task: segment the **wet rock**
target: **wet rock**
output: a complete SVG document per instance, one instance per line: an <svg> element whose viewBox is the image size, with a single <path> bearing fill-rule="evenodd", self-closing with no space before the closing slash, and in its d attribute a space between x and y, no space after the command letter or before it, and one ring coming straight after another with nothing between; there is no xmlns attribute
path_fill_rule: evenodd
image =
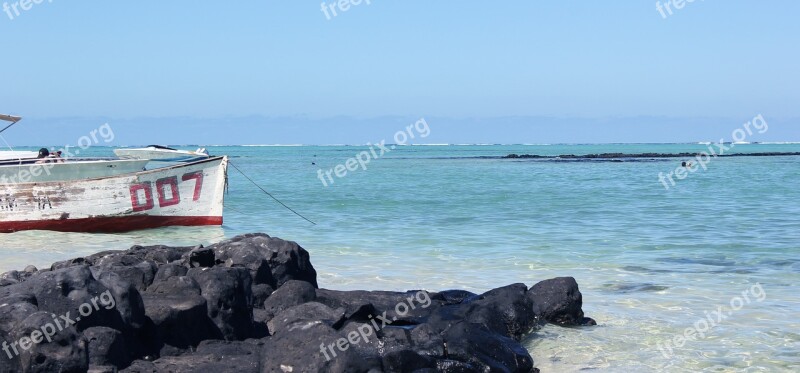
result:
<svg viewBox="0 0 800 373"><path fill-rule="evenodd" d="M446 344L447 358L469 364L483 371L530 372L533 368L533 360L526 349L515 340L498 334L482 325L467 323L459 323L447 329L443 334L443 340Z"/></svg>
<svg viewBox="0 0 800 373"><path fill-rule="evenodd" d="M286 283L267 298L263 307L268 315L268 319L284 310L316 299L316 290L312 284L304 281L291 280Z"/></svg>
<svg viewBox="0 0 800 373"><path fill-rule="evenodd" d="M83 258L72 259L75 260L83 260L83 263L91 266L96 265L99 260L103 258L115 256L120 255L124 255L128 252L124 250L108 250L104 251L101 251Z"/></svg>
<svg viewBox="0 0 800 373"><path fill-rule="evenodd" d="M320 322L308 322L308 324L291 332L284 333L268 338L265 342L261 355L261 372L283 373L288 372L367 372L373 369L381 371L380 363L364 360L351 349L339 350L335 345L340 337L336 330ZM320 346L327 346L334 343L333 349L324 349Z"/></svg>
<svg viewBox="0 0 800 373"><path fill-rule="evenodd" d="M121 324L110 325L120 330L128 331L141 328L145 321L145 310L142 298L137 288L116 273L112 272L106 272L99 275L98 280L109 292L111 296L101 294L102 300L107 302L99 304L104 308L116 312L120 318Z"/></svg>
<svg viewBox="0 0 800 373"><path fill-rule="evenodd" d="M11 270L13 271L6 272L2 274L0 274L0 279L10 279L18 282L20 279L20 273L15 270Z"/></svg>
<svg viewBox="0 0 800 373"><path fill-rule="evenodd" d="M139 255L132 254L126 251L126 252L115 253L111 254L105 255L94 260L91 264L95 266L102 267L112 267L117 266L124 267L135 266L143 261L143 253L139 253ZM94 258L90 258L90 260Z"/></svg>
<svg viewBox="0 0 800 373"><path fill-rule="evenodd" d="M295 242L273 238L265 234L247 234L209 246L215 250L218 259L227 263L230 258L230 265L248 263L244 265L249 269L256 271L255 278L257 283L267 283L275 288L279 288L289 280L299 280L308 282L318 288L316 272L310 261L309 253ZM266 260L273 283L269 279L265 279L266 274L263 268L263 260ZM262 260L255 259L260 257Z"/></svg>
<svg viewBox="0 0 800 373"><path fill-rule="evenodd" d="M93 277L88 266L82 265L53 271L39 272L20 284L0 288L0 298L4 298L6 294L23 293L32 294L35 298L39 310L59 315L65 315L76 322L76 326L80 331L92 326L104 326L115 327L123 324L120 314L114 309L120 302L110 297L111 293L104 294L109 290ZM104 299L116 306L111 309L108 308L100 301ZM82 319L78 313L82 309L86 315ZM124 308L128 305L121 304Z"/></svg>
<svg viewBox="0 0 800 373"><path fill-rule="evenodd" d="M104 327L93 327L83 331L83 336L87 343L88 356L90 365L98 367L102 366L123 367L130 364L131 358L127 344L121 332L115 329Z"/></svg>
<svg viewBox="0 0 800 373"><path fill-rule="evenodd" d="M90 365L88 370L87 373L115 373L119 370L114 366L106 366Z"/></svg>
<svg viewBox="0 0 800 373"><path fill-rule="evenodd" d="M200 286L193 278L186 276L174 276L156 282L148 289L147 293L150 294L179 295L194 295L201 296L201 290Z"/></svg>
<svg viewBox="0 0 800 373"><path fill-rule="evenodd" d="M582 309L582 295L579 290L578 285L574 278L570 277L561 277L543 281L536 284L529 290L528 297L531 301L533 305L533 310L536 315L542 319L554 324L562 326L591 325L597 324L592 320L584 317Z"/></svg>
<svg viewBox="0 0 800 373"><path fill-rule="evenodd" d="M459 304L463 302L464 300L475 297L477 294L468 291L462 290L449 290L436 293L431 295L434 300L442 303L442 305L448 305Z"/></svg>
<svg viewBox="0 0 800 373"><path fill-rule="evenodd" d="M190 268L208 268L213 267L216 263L215 253L212 249L199 246L188 253L188 257L187 261Z"/></svg>
<svg viewBox="0 0 800 373"><path fill-rule="evenodd" d="M178 276L185 276L188 270L186 267L175 264L164 264L159 267L154 279L154 282L161 281L165 280L171 277Z"/></svg>
<svg viewBox="0 0 800 373"><path fill-rule="evenodd" d="M229 369L239 372L258 372L260 368L260 353L262 349L263 343L259 342L247 341L242 342L238 341L229 341L211 340L202 342L198 347L196 351L196 355L212 356L218 361L225 363L229 363L234 369ZM231 357L230 361L227 357Z"/></svg>
<svg viewBox="0 0 800 373"><path fill-rule="evenodd" d="M20 368L25 372L85 372L89 365L85 341L79 332L72 326L60 325L68 322L61 320L55 321L51 313L44 312L35 312L18 324L10 335L14 341L19 341L18 347Z"/></svg>
<svg viewBox="0 0 800 373"><path fill-rule="evenodd" d="M154 367L162 372L174 372L178 373L185 372L227 372L256 373L260 372L260 346L245 342L207 341L197 347L196 351L182 356L164 357L153 362Z"/></svg>
<svg viewBox="0 0 800 373"><path fill-rule="evenodd" d="M209 318L216 324L223 338L227 340L240 340L248 338L251 334L253 325L251 277L249 271L243 268L212 267L214 268L194 268L189 270L187 275L192 278L200 285L202 297L207 300L207 309Z"/></svg>
<svg viewBox="0 0 800 373"><path fill-rule="evenodd" d="M35 298L31 295L21 294L17 296L12 296L0 299L0 331L10 332L17 324L26 318L31 314L37 312L39 308L34 304L36 303Z"/></svg>
<svg viewBox="0 0 800 373"><path fill-rule="evenodd" d="M149 246L145 247L137 246L132 247L129 251L134 253L143 252L143 259L153 261L159 265L171 263L181 260L184 255L194 249L194 247L172 247L160 245L155 246Z"/></svg>
<svg viewBox="0 0 800 373"><path fill-rule="evenodd" d="M50 269L52 270L56 270L66 268L83 265L87 264L86 259L82 258L77 258L65 261L57 262L52 265Z"/></svg>
<svg viewBox="0 0 800 373"><path fill-rule="evenodd" d="M0 351L0 372L4 373L17 372L21 370L21 368L18 355L14 354L13 351L6 352L4 351ZM14 339L5 331L0 329L0 341L11 341Z"/></svg>
<svg viewBox="0 0 800 373"><path fill-rule="evenodd" d="M425 371L436 372L437 365L435 359L425 356L420 355L412 350L401 350L391 352L385 355L382 362L384 369L389 372L410 373Z"/></svg>
<svg viewBox="0 0 800 373"><path fill-rule="evenodd" d="M137 263L128 265L123 265L115 264L116 260L111 260L101 261L102 264L91 267L95 277L100 277L101 273L111 272L115 273L134 286L139 292L144 291L151 285L154 280L156 272L158 268L155 263L147 260L136 262L135 257L126 255L115 257L126 262L132 261ZM132 260L124 260L126 259L134 259Z"/></svg>
<svg viewBox="0 0 800 373"><path fill-rule="evenodd" d="M253 302L253 308L263 309L266 301L275 291L270 285L266 284L252 284Z"/></svg>
<svg viewBox="0 0 800 373"><path fill-rule="evenodd" d="M151 322L152 336L148 339L154 343L148 351L152 354L160 351L163 345L173 346L179 349L187 349L197 345L204 340L220 338L221 334L208 316L206 299L199 295L187 293L181 294L162 294L144 293L143 298L147 317Z"/></svg>
<svg viewBox="0 0 800 373"><path fill-rule="evenodd" d="M309 322L320 322L337 330L344 323L344 309L340 308L335 310L320 303L314 302L300 304L282 311L268 322L268 326L271 336L283 332L291 332L298 327L302 327Z"/></svg>
<svg viewBox="0 0 800 373"><path fill-rule="evenodd" d="M317 289L315 300L332 308L345 308L347 319L364 322L370 317L381 316L398 324L417 324L425 321L442 303L431 298L431 294L425 291L394 292L378 291L339 291L323 289Z"/></svg>
<svg viewBox="0 0 800 373"><path fill-rule="evenodd" d="M518 340L533 330L538 325L531 301L527 296L527 286L523 284L515 284L491 290L483 294L465 300L457 306L452 307L453 312L441 312L437 315L456 316L456 319L462 319L475 324L485 325L489 329L504 336Z"/></svg>
<svg viewBox="0 0 800 373"><path fill-rule="evenodd" d="M162 373L158 369L153 362L149 361L142 360L138 360L133 362L130 366L124 369L120 370L120 373Z"/></svg>

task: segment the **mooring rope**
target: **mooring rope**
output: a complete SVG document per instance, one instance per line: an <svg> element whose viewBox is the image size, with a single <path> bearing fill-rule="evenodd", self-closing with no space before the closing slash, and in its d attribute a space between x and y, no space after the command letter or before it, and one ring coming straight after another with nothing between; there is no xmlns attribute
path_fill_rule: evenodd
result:
<svg viewBox="0 0 800 373"><path fill-rule="evenodd" d="M309 222L314 225L317 224L296 211L279 200L259 185L249 177L241 170L237 167L231 162L227 162L232 166L238 171L248 180L254 185L267 195L273 199L281 205L296 215Z"/></svg>

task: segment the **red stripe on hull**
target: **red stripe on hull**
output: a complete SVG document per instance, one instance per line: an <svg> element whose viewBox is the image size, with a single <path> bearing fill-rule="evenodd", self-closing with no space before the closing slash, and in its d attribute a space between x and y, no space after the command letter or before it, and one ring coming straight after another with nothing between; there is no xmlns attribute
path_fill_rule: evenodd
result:
<svg viewBox="0 0 800 373"><path fill-rule="evenodd" d="M135 216L109 217L101 217L78 219L6 222L0 222L0 233L8 233L27 230L47 230L65 232L110 233L116 233L170 226L189 226L222 225L223 218L212 216L159 216L137 215Z"/></svg>

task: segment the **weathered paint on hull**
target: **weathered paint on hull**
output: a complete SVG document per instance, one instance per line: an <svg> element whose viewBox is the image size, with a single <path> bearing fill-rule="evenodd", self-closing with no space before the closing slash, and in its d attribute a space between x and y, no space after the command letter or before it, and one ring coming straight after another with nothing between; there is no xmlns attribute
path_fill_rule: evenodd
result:
<svg viewBox="0 0 800 373"><path fill-rule="evenodd" d="M202 161L129 174L96 179L75 181L0 185L0 232L12 232L24 230L51 230L69 232L118 232L178 225L221 225L223 210L227 163L227 157L217 157Z"/></svg>

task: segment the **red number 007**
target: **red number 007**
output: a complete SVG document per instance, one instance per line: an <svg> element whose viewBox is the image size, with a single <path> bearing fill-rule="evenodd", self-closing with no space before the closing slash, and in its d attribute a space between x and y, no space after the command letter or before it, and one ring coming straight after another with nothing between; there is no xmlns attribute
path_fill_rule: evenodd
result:
<svg viewBox="0 0 800 373"><path fill-rule="evenodd" d="M158 203L161 208L179 204L181 200L178 185L178 180L177 175L156 180L155 187L158 199ZM151 182L145 182L136 184L130 186L131 202L134 213L135 212L147 211L155 207L155 202L153 196L153 187ZM202 192L203 178L202 170L182 175L181 179L183 182L191 180L195 180L195 184L193 196L193 201L198 201ZM143 191L144 197L144 202L140 198L140 191ZM166 192L169 187L169 194Z"/></svg>

